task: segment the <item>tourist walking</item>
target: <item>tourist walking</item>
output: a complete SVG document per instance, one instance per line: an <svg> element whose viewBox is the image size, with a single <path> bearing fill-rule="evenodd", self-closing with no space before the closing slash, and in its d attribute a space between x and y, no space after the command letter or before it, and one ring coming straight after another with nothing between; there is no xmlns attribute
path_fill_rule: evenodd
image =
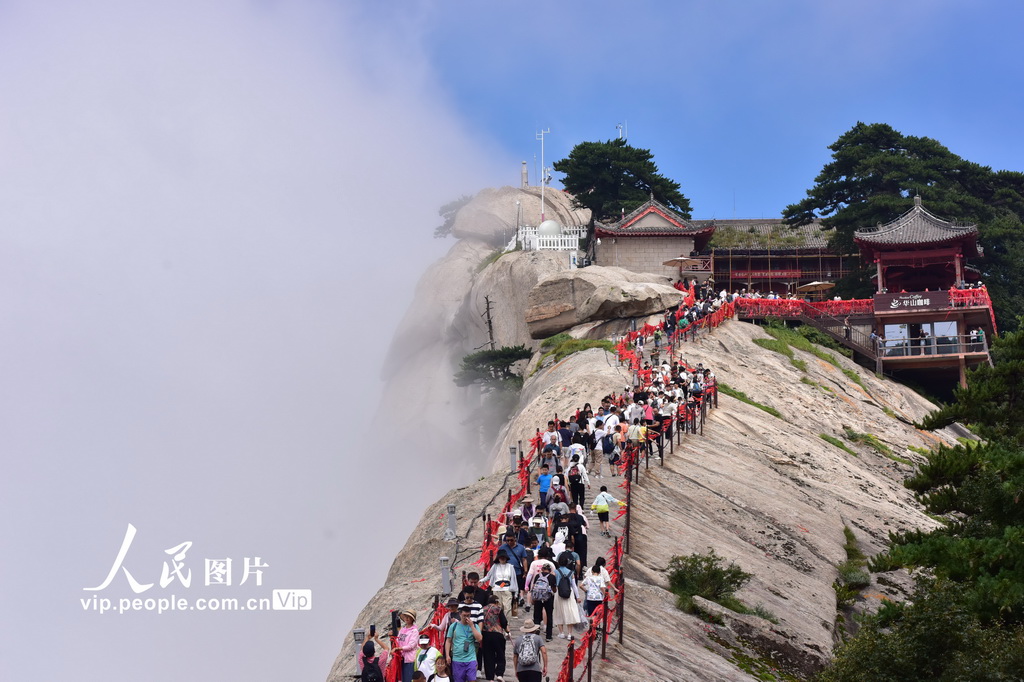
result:
<svg viewBox="0 0 1024 682"><path fill-rule="evenodd" d="M569 561L567 556L563 554L558 561L559 566L556 572L556 592L554 598L553 613L554 623L559 629L559 638L568 639L571 626L581 622L580 610L579 606L582 601L573 570L568 567Z"/></svg>
<svg viewBox="0 0 1024 682"><path fill-rule="evenodd" d="M607 594L607 585L605 580L602 576L601 567L594 565L580 584L585 593L584 610L587 616L592 616L597 607L605 602Z"/></svg>
<svg viewBox="0 0 1024 682"><path fill-rule="evenodd" d="M546 646L538 634L539 626L535 623L528 623L521 627L522 634L515 641L513 647L513 666L519 682L540 682L547 673L548 660Z"/></svg>
<svg viewBox="0 0 1024 682"><path fill-rule="evenodd" d="M485 576L484 581L490 584L493 595L497 598L503 610L507 613L512 613L513 603L518 597L518 584L515 569L509 562L509 554L504 550L499 550L496 555L496 561Z"/></svg>
<svg viewBox="0 0 1024 682"><path fill-rule="evenodd" d="M599 493L595 498L590 508L597 513L600 525L602 535L606 537L611 537L609 520L611 506L623 504L608 492L607 487L602 485Z"/></svg>
<svg viewBox="0 0 1024 682"><path fill-rule="evenodd" d="M546 623L546 640L551 642L553 634L553 612L556 584L553 565L550 561L545 561L541 566L540 573L534 580L531 587L530 593L533 604L533 620L535 624Z"/></svg>
<svg viewBox="0 0 1024 682"><path fill-rule="evenodd" d="M492 595L488 604L484 609L484 618L482 628L483 669L485 679L490 681L497 680L503 680L506 664L506 639L510 637L508 630L508 621L497 597Z"/></svg>
<svg viewBox="0 0 1024 682"><path fill-rule="evenodd" d="M448 636L446 643L446 657L452 664L452 678L454 682L468 682L476 680L477 664L477 653L483 638L480 630L471 618L472 612L470 606L460 606L459 613L460 619L449 627Z"/></svg>

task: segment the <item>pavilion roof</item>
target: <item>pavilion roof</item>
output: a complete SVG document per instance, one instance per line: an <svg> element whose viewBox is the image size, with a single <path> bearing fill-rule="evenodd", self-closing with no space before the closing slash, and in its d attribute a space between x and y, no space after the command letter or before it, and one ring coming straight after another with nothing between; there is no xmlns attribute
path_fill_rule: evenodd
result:
<svg viewBox="0 0 1024 682"><path fill-rule="evenodd" d="M615 223L595 223L595 234L600 237L664 237L687 236L693 237L710 236L715 230L714 223L697 225L690 223L678 213L652 198ZM642 218L653 213L660 216L669 224L651 225L639 224Z"/></svg>
<svg viewBox="0 0 1024 682"><path fill-rule="evenodd" d="M944 220L924 209L918 196L913 207L908 211L889 223L875 227L858 230L854 233L854 240L861 248L863 254L868 255L873 250L898 250L904 248L934 248L958 243L962 244L964 256L976 257L980 254L977 247L978 231L977 225L959 224Z"/></svg>

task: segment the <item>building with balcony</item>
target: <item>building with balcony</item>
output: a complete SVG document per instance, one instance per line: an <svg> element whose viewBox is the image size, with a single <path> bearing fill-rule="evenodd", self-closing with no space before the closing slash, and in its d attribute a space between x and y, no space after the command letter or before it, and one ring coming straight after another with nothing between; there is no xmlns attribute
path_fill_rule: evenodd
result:
<svg viewBox="0 0 1024 682"><path fill-rule="evenodd" d="M924 208L920 197L915 197L914 207L890 223L856 231L854 237L864 261L875 266L874 327L879 337L877 359L880 368L897 371L957 371L961 385L965 384L967 367L991 361L987 341L996 331L994 312L986 289L978 283L979 274L969 260L983 256L976 225L953 223L934 215Z"/></svg>
<svg viewBox="0 0 1024 682"><path fill-rule="evenodd" d="M689 266L684 270L677 266L665 266L664 262L676 257L693 255L705 249L715 230L714 222L698 224L691 223L670 208L652 198L615 223L595 223L594 263L598 265L622 267L635 272L656 274L678 279L683 275L704 281L712 276L710 258L705 258L701 265Z"/></svg>
<svg viewBox="0 0 1024 682"><path fill-rule="evenodd" d="M830 231L817 222L793 228L780 220L714 220L717 228L708 250L700 256L712 258L715 285L731 292L744 290L785 295L795 292L798 286L818 281L833 282L859 266L858 254L839 254L830 249L828 239Z"/></svg>

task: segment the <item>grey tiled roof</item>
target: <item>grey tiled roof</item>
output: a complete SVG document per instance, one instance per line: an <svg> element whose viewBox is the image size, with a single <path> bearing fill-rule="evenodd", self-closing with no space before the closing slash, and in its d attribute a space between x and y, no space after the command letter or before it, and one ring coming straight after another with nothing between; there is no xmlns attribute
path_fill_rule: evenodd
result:
<svg viewBox="0 0 1024 682"><path fill-rule="evenodd" d="M977 225L960 225L939 218L922 207L919 197L915 197L915 205L907 212L888 224L856 231L853 238L859 243L882 245L901 245L943 243L969 238L972 242L976 240L978 233Z"/></svg>

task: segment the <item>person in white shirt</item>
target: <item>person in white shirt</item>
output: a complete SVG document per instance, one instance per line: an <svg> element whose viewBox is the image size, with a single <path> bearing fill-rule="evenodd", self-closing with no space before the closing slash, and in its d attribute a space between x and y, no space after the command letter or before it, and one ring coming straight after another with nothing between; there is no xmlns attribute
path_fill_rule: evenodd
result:
<svg viewBox="0 0 1024 682"><path fill-rule="evenodd" d="M604 428L607 434L613 432L616 425L620 423L620 419L618 413L618 409L615 405L610 408L610 413L604 421Z"/></svg>
<svg viewBox="0 0 1024 682"><path fill-rule="evenodd" d="M594 433L594 447L592 452L594 460L596 463L596 477L601 478L601 471L603 470L604 454L602 441L607 433L604 427L604 423L599 419L596 423ZM581 458L586 466L588 460Z"/></svg>
<svg viewBox="0 0 1024 682"><path fill-rule="evenodd" d="M419 639L419 648L416 652L416 657L414 660L414 669L422 672L427 679L436 672L436 661L441 656L441 652L430 644L430 638L421 635Z"/></svg>
<svg viewBox="0 0 1024 682"><path fill-rule="evenodd" d="M643 408L639 403L639 401L635 401L626 408L625 416L627 423L632 423L634 419L643 417Z"/></svg>
<svg viewBox="0 0 1024 682"><path fill-rule="evenodd" d="M489 583L493 594L498 597L503 610L511 613L512 603L517 597L518 585L514 566L510 563L508 553L503 548L497 552L495 562L482 580Z"/></svg>
<svg viewBox="0 0 1024 682"><path fill-rule="evenodd" d="M566 472L566 476L573 506L580 505L584 498L586 486L589 486L589 476L586 468L578 456L574 455Z"/></svg>

